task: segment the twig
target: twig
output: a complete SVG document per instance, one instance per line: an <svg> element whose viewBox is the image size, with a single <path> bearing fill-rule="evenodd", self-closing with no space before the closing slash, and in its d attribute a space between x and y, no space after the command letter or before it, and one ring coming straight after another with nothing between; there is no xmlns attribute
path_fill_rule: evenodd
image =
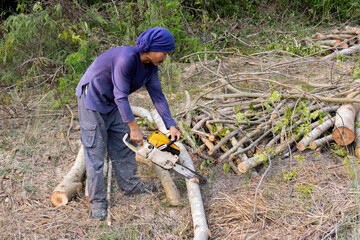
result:
<svg viewBox="0 0 360 240"><path fill-rule="evenodd" d="M272 162L271 160L271 156L269 155L268 154L269 165L268 167L261 178L258 185L256 189L254 200L254 204L253 217L253 221L256 222L256 212L257 198L258 192L262 182L269 170L270 170Z"/></svg>
<svg viewBox="0 0 360 240"><path fill-rule="evenodd" d="M213 51L204 51L200 52L192 53L191 54L181 57L180 60L182 60L195 55L206 54L238 54L235 52L229 52Z"/></svg>
<svg viewBox="0 0 360 240"><path fill-rule="evenodd" d="M117 16L118 17L119 17L119 13L116 5L114 1L115 0L112 0L112 2L114 6Z"/></svg>
<svg viewBox="0 0 360 240"><path fill-rule="evenodd" d="M66 106L67 107L71 114L71 120L70 125L67 131L67 137L71 136L70 135L70 132L73 126L73 123L74 115L71 109L67 103Z"/></svg>
<svg viewBox="0 0 360 240"><path fill-rule="evenodd" d="M107 210L108 214L107 219L107 225L110 226L111 226L111 189L112 171L112 162L109 157L108 160L108 168L107 185Z"/></svg>

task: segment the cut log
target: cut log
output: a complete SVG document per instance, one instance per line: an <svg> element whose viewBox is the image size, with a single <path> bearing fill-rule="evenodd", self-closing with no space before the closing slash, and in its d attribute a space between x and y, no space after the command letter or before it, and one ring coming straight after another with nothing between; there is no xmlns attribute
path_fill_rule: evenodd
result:
<svg viewBox="0 0 360 240"><path fill-rule="evenodd" d="M209 237L210 231L208 228L203 202L202 200L200 188L198 184L192 180L186 179L186 183L189 202L191 210L193 226L194 228L194 235L193 240L207 240ZM189 154L183 144L176 142L175 144L181 149L179 158L183 165L187 167L192 170L195 170L193 163Z"/></svg>
<svg viewBox="0 0 360 240"><path fill-rule="evenodd" d="M253 157L246 160L247 161L242 161L238 166L238 170L242 173L246 173L246 172L264 162L260 161L262 160L257 160L256 157Z"/></svg>
<svg viewBox="0 0 360 240"><path fill-rule="evenodd" d="M360 108L360 104L354 103L352 104L345 104L339 107L335 118L335 125L334 130L332 135L334 140L338 145L342 146L346 146L352 143L355 139L355 131L354 127L355 121L356 116Z"/></svg>
<svg viewBox="0 0 360 240"><path fill-rule="evenodd" d="M345 26L345 29L340 31L342 33L346 34L350 34L359 35L360 33L360 29L355 27Z"/></svg>
<svg viewBox="0 0 360 240"><path fill-rule="evenodd" d="M360 44L356 44L358 45L355 45L346 49L340 50L342 51L337 51L324 57L323 58L324 61L330 60L334 58L339 55L349 55L355 53L359 53L360 51Z"/></svg>
<svg viewBox="0 0 360 240"><path fill-rule="evenodd" d="M321 147L326 144L333 141L333 138L331 134L329 135L324 137L311 142L309 145L312 150L316 150L317 148Z"/></svg>
<svg viewBox="0 0 360 240"><path fill-rule="evenodd" d="M351 34L325 34L317 33L312 36L313 39L323 40L330 39L340 40L342 41L346 39L352 38L355 36Z"/></svg>
<svg viewBox="0 0 360 240"><path fill-rule="evenodd" d="M55 206L66 205L70 199L74 198L78 194L82 192L82 186L83 186L82 182L85 172L85 162L83 146L81 145L74 164L72 168L64 178L62 182L57 186L50 196L51 203Z"/></svg>
<svg viewBox="0 0 360 240"><path fill-rule="evenodd" d="M217 150L230 139L234 137L236 135L241 131L241 129L237 129L229 133L216 144L208 153L210 155L211 155Z"/></svg>
<svg viewBox="0 0 360 240"><path fill-rule="evenodd" d="M214 145L208 138L204 137L200 137L201 141L206 145L210 152L211 150L212 152L212 150L214 147Z"/></svg>
<svg viewBox="0 0 360 240"><path fill-rule="evenodd" d="M197 123L192 129L193 130L197 131L198 130L203 126L208 119L210 119L210 117L207 117L203 118L198 122Z"/></svg>
<svg viewBox="0 0 360 240"><path fill-rule="evenodd" d="M320 45L324 45L327 46L334 47L338 45L343 41L339 40L334 39L334 40L329 39L327 40L320 40L316 42Z"/></svg>
<svg viewBox="0 0 360 240"><path fill-rule="evenodd" d="M342 43L340 44L340 48L341 48L345 49L349 47L348 43Z"/></svg>
<svg viewBox="0 0 360 240"><path fill-rule="evenodd" d="M306 147L308 147L310 143L311 142L315 140L323 133L329 129L334 125L334 118L332 118L327 120L317 127L315 128L296 145L298 150L300 151L304 151Z"/></svg>

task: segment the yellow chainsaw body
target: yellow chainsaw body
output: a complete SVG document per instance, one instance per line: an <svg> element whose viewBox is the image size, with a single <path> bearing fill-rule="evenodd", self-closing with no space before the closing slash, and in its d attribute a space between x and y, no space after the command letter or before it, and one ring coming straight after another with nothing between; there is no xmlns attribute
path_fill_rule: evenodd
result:
<svg viewBox="0 0 360 240"><path fill-rule="evenodd" d="M151 135L147 138L148 142L158 148L159 147L170 142L170 139L164 134L158 131L155 131L151 133ZM180 148L175 145L176 144L172 144L166 149L163 150L168 151L174 154L179 155L180 153Z"/></svg>

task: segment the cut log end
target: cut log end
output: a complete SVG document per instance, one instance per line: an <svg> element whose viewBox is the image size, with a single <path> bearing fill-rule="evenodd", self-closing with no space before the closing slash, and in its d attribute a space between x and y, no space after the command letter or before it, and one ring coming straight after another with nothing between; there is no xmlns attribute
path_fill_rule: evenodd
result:
<svg viewBox="0 0 360 240"><path fill-rule="evenodd" d="M211 134L212 135L208 135L210 136L208 137L211 142L213 142L215 139L215 135Z"/></svg>
<svg viewBox="0 0 360 240"><path fill-rule="evenodd" d="M244 164L243 162L238 165L238 170L242 173L246 173L248 169L246 165L247 164Z"/></svg>
<svg viewBox="0 0 360 240"><path fill-rule="evenodd" d="M51 194L50 199L52 204L56 207L60 205L65 205L67 204L69 200L65 193L64 192L56 191L55 191Z"/></svg>
<svg viewBox="0 0 360 240"><path fill-rule="evenodd" d="M300 151L304 151L305 149L305 144L302 142L300 142L296 145L298 150Z"/></svg>
<svg viewBox="0 0 360 240"><path fill-rule="evenodd" d="M317 146L316 142L311 142L309 145L310 149L314 150L318 147Z"/></svg>
<svg viewBox="0 0 360 240"><path fill-rule="evenodd" d="M332 135L334 140L338 145L342 146L346 146L352 143L355 139L355 135L353 131L346 127L339 127L334 130Z"/></svg>

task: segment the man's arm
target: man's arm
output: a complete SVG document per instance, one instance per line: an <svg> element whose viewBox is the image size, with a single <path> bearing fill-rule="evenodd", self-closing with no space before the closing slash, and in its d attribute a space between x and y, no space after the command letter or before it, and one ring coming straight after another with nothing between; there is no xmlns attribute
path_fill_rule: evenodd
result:
<svg viewBox="0 0 360 240"><path fill-rule="evenodd" d="M149 82L146 83L146 87L154 105L164 122L166 127L169 129L172 141L176 139L176 141L180 140L181 134L181 133L176 127L176 123L171 116L171 115L168 103L162 91L160 81L158 77L158 73L156 72L149 81Z"/></svg>

